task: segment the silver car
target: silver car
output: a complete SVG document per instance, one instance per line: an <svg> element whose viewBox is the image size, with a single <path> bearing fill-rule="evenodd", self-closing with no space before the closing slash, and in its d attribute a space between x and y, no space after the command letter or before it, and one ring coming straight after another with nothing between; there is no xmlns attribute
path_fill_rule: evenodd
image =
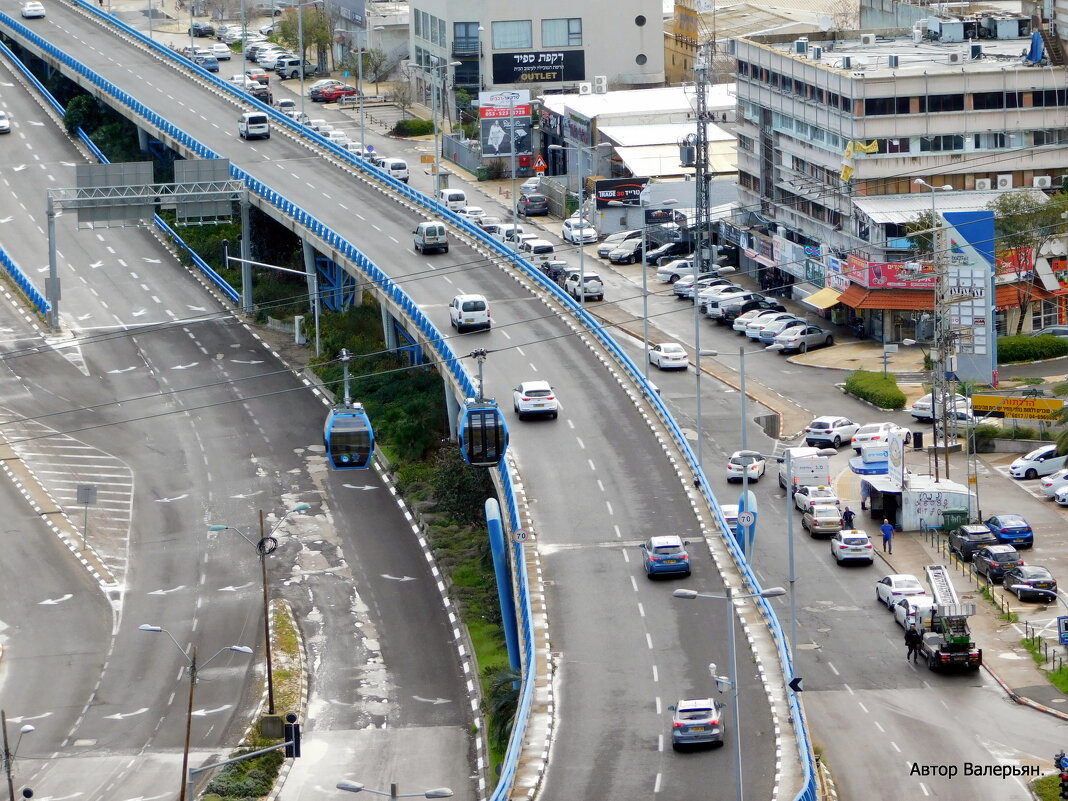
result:
<svg viewBox="0 0 1068 801"><path fill-rule="evenodd" d="M804 353L811 348L833 345L834 339L831 333L815 325L806 325L786 329L774 337L773 344L782 345L783 352L792 351Z"/></svg>
<svg viewBox="0 0 1068 801"><path fill-rule="evenodd" d="M615 249L625 240L636 238L640 238L641 234L640 230L627 230L614 233L607 236L600 244L597 248L597 255L601 258L608 258L609 252Z"/></svg>
<svg viewBox="0 0 1068 801"><path fill-rule="evenodd" d="M759 339L761 332L768 326L776 322L784 320L796 320L797 318L792 313L786 312L778 312L768 315L761 315L750 322L746 327L744 332L747 338L755 340Z"/></svg>
<svg viewBox="0 0 1068 801"><path fill-rule="evenodd" d="M684 746L708 744L715 748L724 744L723 725L719 703L712 698L697 699L679 700L673 708L672 733L672 745L674 750L681 750Z"/></svg>

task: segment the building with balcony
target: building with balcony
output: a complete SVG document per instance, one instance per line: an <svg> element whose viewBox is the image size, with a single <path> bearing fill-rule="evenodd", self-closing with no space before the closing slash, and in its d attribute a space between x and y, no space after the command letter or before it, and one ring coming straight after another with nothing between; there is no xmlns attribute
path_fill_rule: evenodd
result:
<svg viewBox="0 0 1068 801"><path fill-rule="evenodd" d="M532 93L592 91L593 83L619 89L658 86L664 82L664 60L662 6L660 0L613 0L610 14L599 4L544 0L534 4L512 0L411 0L411 60L415 73L416 100L431 105L433 91L441 92L443 87L451 98L461 88L475 98L479 89L528 88ZM448 65L448 79L433 69L439 65ZM448 98L441 108L456 108Z"/></svg>
<svg viewBox="0 0 1068 801"><path fill-rule="evenodd" d="M951 185L955 191L936 194L945 210L982 210L999 193L1023 187L1037 191L1059 189L1068 173L1068 72L1055 54L1045 55L1028 19L1004 13L983 13L968 19L932 19L912 29L856 33L837 32L743 37L732 40L737 63L739 202L746 211L733 235L744 239L751 269L766 272L773 285L793 285L797 297L829 284L834 292L820 294L822 304L843 289L840 300L855 304L837 312L863 319L871 336L888 340L922 337L920 304L927 303L917 293L861 286L869 264L902 264L913 260L905 224L932 208L931 191L913 184L918 177L935 186ZM1056 289L1042 285L1031 296L1036 325L1063 313L1059 303L1052 303ZM999 288L999 330L1010 326L1020 304L1009 304L1009 290Z"/></svg>

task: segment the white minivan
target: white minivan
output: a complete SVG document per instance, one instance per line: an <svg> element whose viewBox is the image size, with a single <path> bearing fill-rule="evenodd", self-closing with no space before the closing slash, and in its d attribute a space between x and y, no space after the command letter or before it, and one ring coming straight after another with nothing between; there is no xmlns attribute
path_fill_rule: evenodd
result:
<svg viewBox="0 0 1068 801"><path fill-rule="evenodd" d="M451 211L456 211L467 206L467 199L464 191L457 189L443 189L439 191L439 202Z"/></svg>
<svg viewBox="0 0 1068 801"><path fill-rule="evenodd" d="M520 247L520 254L530 261L544 261L553 258L555 254L555 249L552 243L544 239L536 237L523 241Z"/></svg>
<svg viewBox="0 0 1068 801"><path fill-rule="evenodd" d="M438 250L448 253L449 247L446 228L442 223L433 221L425 221L418 224L413 233L413 248L420 253Z"/></svg>
<svg viewBox="0 0 1068 801"><path fill-rule="evenodd" d="M244 113L238 120L239 136L244 139L250 139L261 138L270 139L270 133L269 119L267 113L257 112Z"/></svg>
<svg viewBox="0 0 1068 801"><path fill-rule="evenodd" d="M392 177L405 183L408 183L410 174L408 164L404 159L396 158L387 158L383 160L381 168Z"/></svg>

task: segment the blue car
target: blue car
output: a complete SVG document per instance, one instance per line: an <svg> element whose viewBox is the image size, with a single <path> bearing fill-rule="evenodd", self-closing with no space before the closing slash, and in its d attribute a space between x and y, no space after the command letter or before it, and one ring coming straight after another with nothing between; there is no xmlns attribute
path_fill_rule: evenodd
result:
<svg viewBox="0 0 1068 801"><path fill-rule="evenodd" d="M642 551L644 567L647 575L650 579L659 574L677 574L690 575L691 570L689 556L685 548L685 544L680 537L673 535L653 536L639 547Z"/></svg>
<svg viewBox="0 0 1068 801"><path fill-rule="evenodd" d="M1029 548L1033 546L1033 529L1021 515L1015 514L1003 514L994 516L985 521L986 525L998 539L999 543L1012 545L1017 548Z"/></svg>
<svg viewBox="0 0 1068 801"><path fill-rule="evenodd" d="M719 704L715 700L706 698L681 700L673 707L672 744L674 750L682 750L683 747L691 745L708 745L712 747L721 747L724 743L724 733Z"/></svg>

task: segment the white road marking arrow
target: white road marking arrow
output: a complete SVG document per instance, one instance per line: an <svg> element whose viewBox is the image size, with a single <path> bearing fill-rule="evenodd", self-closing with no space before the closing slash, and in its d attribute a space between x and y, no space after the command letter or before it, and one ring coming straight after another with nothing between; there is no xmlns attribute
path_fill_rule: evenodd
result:
<svg viewBox="0 0 1068 801"><path fill-rule="evenodd" d="M206 709L196 710L191 713L194 716L205 716L230 709L232 705L227 704L214 709Z"/></svg>
<svg viewBox="0 0 1068 801"><path fill-rule="evenodd" d="M30 120L28 124L35 126L43 126L44 124L43 122L34 120Z"/></svg>
<svg viewBox="0 0 1068 801"><path fill-rule="evenodd" d="M81 315L76 318L79 322L84 321L92 317L92 313L86 313L88 314Z"/></svg>
<svg viewBox="0 0 1068 801"><path fill-rule="evenodd" d="M420 702L429 703L436 705L450 703L450 699L439 698L431 699L418 696L412 696L413 700Z"/></svg>
<svg viewBox="0 0 1068 801"><path fill-rule="evenodd" d="M147 257L142 257L142 260L147 263L157 264L161 263L161 260Z"/></svg>
<svg viewBox="0 0 1068 801"><path fill-rule="evenodd" d="M153 595L164 595L176 592L184 589L186 585L180 585L170 589L165 590L161 589L159 590L151 591L146 594Z"/></svg>
<svg viewBox="0 0 1068 801"><path fill-rule="evenodd" d="M187 365L175 365L172 369L180 370L189 369L198 365L198 362L194 362Z"/></svg>
<svg viewBox="0 0 1068 801"><path fill-rule="evenodd" d="M73 595L68 593L58 598L52 599L47 599L40 602L39 601L39 605L55 605L67 600L73 597Z"/></svg>
<svg viewBox="0 0 1068 801"><path fill-rule="evenodd" d="M17 166L13 168L13 171L17 172L22 171L26 169L27 165L23 164Z"/></svg>
<svg viewBox="0 0 1068 801"><path fill-rule="evenodd" d="M148 707L142 708L134 712L126 713L116 713L112 715L105 716L104 719L123 720L126 718L142 714L148 711Z"/></svg>
<svg viewBox="0 0 1068 801"><path fill-rule="evenodd" d="M131 366L129 367L120 369L116 369L108 371L109 374L119 374L138 369L136 366Z"/></svg>
<svg viewBox="0 0 1068 801"><path fill-rule="evenodd" d="M164 498L156 499L156 502L168 503L171 502L187 498L189 494L182 494L182 495L169 498Z"/></svg>
<svg viewBox="0 0 1068 801"><path fill-rule="evenodd" d="M393 576L389 574L381 574L381 577L390 580L401 582L416 580L414 577L403 576L399 577Z"/></svg>
<svg viewBox="0 0 1068 801"><path fill-rule="evenodd" d="M246 582L248 583L238 586L228 586L220 588L219 587L219 591L228 591L233 592L244 589L250 586L252 586L253 582Z"/></svg>
<svg viewBox="0 0 1068 801"><path fill-rule="evenodd" d="M229 496L233 499L245 499L250 498L262 493L262 490L251 493L236 494Z"/></svg>
<svg viewBox="0 0 1068 801"><path fill-rule="evenodd" d="M240 364L256 365L264 363L263 360L233 360L232 359L233 363Z"/></svg>
<svg viewBox="0 0 1068 801"><path fill-rule="evenodd" d="M357 485L343 484L343 487L353 489L363 490L364 491L377 489L378 487L370 485L363 485L361 486Z"/></svg>
<svg viewBox="0 0 1068 801"><path fill-rule="evenodd" d="M94 269L99 267L103 265L103 261L96 261L98 262L91 263L89 266Z"/></svg>
<svg viewBox="0 0 1068 801"><path fill-rule="evenodd" d="M10 222L15 218L11 217L6 217L1 219L0 218L0 223L6 223Z"/></svg>
<svg viewBox="0 0 1068 801"><path fill-rule="evenodd" d="M202 312L206 312L206 307L195 306L187 304L187 308L192 311Z"/></svg>
<svg viewBox="0 0 1068 801"><path fill-rule="evenodd" d="M25 722L43 719L52 715L51 711L34 716L24 716L8 718L8 722L17 723Z"/></svg>
<svg viewBox="0 0 1068 801"><path fill-rule="evenodd" d="M140 309L131 313L131 316L137 317L142 316L146 313L146 309Z"/></svg>

